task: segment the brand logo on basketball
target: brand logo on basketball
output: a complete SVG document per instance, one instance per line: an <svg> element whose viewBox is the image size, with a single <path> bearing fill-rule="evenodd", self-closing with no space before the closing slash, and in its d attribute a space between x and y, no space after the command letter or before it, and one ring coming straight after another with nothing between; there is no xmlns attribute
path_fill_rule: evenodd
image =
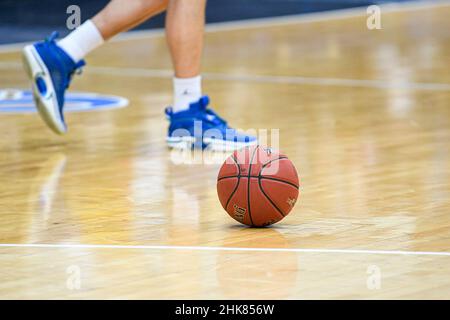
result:
<svg viewBox="0 0 450 320"><path fill-rule="evenodd" d="M238 205L234 204L233 209L234 207L234 215L237 220L242 221L244 220L244 217L246 212L246 208L239 207Z"/></svg>
<svg viewBox="0 0 450 320"><path fill-rule="evenodd" d="M296 199L292 198L288 198L286 202L288 203L291 208L295 205L296 201Z"/></svg>

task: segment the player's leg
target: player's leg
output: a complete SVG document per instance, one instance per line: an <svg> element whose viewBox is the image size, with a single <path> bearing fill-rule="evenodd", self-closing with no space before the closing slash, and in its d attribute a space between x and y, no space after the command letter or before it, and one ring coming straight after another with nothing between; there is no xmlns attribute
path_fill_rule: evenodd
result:
<svg viewBox="0 0 450 320"><path fill-rule="evenodd" d="M201 95L201 80L200 71L203 46L203 39L205 19L205 12L206 0L191 1L187 0L180 0L178 1L170 1L167 8L166 19L166 38L171 54L174 71L174 100L173 109L175 112L188 108L190 103L200 100Z"/></svg>
<svg viewBox="0 0 450 320"><path fill-rule="evenodd" d="M174 91L173 107L166 109L166 114L170 120L170 124L167 139L169 146L176 148L188 148L195 146L217 150L230 150L257 143L256 137L240 133L228 127L227 123L208 107L209 99L206 95L202 97L201 78L200 71L203 46L203 38L205 19L205 10L206 0L170 0L167 8L166 21L166 33L175 73L173 81Z"/></svg>
<svg viewBox="0 0 450 320"><path fill-rule="evenodd" d="M175 71L175 76L179 78L188 78L200 75L201 60L203 45L206 0L198 0L194 1L186 0L170 0L168 6L166 16L166 30L168 46L170 50Z"/></svg>
<svg viewBox="0 0 450 320"><path fill-rule="evenodd" d="M56 42L56 33L46 40L25 47L23 51L24 63L26 69L32 82L33 95L40 114L51 129L60 134L65 133L67 129L63 118L64 95L74 72L85 64L82 59L90 52L99 46L106 40L119 33L129 29L165 9L169 0L112 0L106 7L91 20L87 21L60 41Z"/></svg>
<svg viewBox="0 0 450 320"><path fill-rule="evenodd" d="M104 40L108 40L112 37L122 32L130 29L149 19L152 16L165 10L166 10L169 0L112 0L105 8L92 18L92 20L102 34Z"/></svg>

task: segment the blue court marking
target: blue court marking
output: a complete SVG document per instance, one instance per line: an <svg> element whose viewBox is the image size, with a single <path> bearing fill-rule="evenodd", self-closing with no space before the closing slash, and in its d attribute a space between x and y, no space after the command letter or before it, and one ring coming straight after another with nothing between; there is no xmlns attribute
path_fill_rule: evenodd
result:
<svg viewBox="0 0 450 320"><path fill-rule="evenodd" d="M125 107L129 104L128 100L122 97L79 92L70 92L66 94L66 100L64 110L67 112L78 112L119 108ZM33 99L32 94L30 90L10 89L0 89L0 113L24 114L37 112Z"/></svg>

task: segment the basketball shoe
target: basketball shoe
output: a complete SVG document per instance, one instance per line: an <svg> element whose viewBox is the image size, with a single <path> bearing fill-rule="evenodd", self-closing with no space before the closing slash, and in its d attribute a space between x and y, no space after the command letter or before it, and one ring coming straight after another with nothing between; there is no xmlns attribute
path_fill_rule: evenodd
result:
<svg viewBox="0 0 450 320"><path fill-rule="evenodd" d="M44 41L25 46L23 50L23 61L25 68L32 83L32 89L34 100L40 115L49 127L55 132L59 134L63 134L68 130L64 120L63 110L64 106L64 95L69 86L74 73L80 71L85 64L84 59L76 63L56 44L55 40L58 36L58 32L54 32L51 36Z"/></svg>
<svg viewBox="0 0 450 320"><path fill-rule="evenodd" d="M170 123L168 131L167 142L170 148L184 149L199 148L217 151L230 151L257 144L257 138L252 135L242 133L228 126L227 122L216 114L211 108L207 108L209 101L209 96L203 96L197 102L191 103L187 110L174 113L171 107L166 108L165 112Z"/></svg>

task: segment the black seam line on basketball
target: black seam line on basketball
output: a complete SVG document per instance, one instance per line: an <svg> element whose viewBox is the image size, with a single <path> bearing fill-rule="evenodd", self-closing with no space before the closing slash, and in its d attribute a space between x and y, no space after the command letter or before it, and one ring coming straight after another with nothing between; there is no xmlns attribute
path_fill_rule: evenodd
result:
<svg viewBox="0 0 450 320"><path fill-rule="evenodd" d="M283 213L275 204L268 196L265 192L263 188L261 183L261 179L258 179L258 181L259 187L261 191L266 198L275 208L282 217L286 217L285 216Z"/></svg>
<svg viewBox="0 0 450 320"><path fill-rule="evenodd" d="M231 176L226 176L218 178L217 181L220 181L225 179L236 178L240 178L243 176L239 175L235 175Z"/></svg>
<svg viewBox="0 0 450 320"><path fill-rule="evenodd" d="M259 147L259 145L257 145L253 152L253 153L250 159L248 177L247 182L248 186L247 191L247 196L248 212L250 220L252 226L254 225L253 222L251 214L250 201L250 186L251 178L250 180L252 164L255 154Z"/></svg>
<svg viewBox="0 0 450 320"><path fill-rule="evenodd" d="M273 162L276 161L284 159L289 159L285 156L281 156L279 157L271 160L262 165L261 171L268 165Z"/></svg>
<svg viewBox="0 0 450 320"><path fill-rule="evenodd" d="M286 184L291 186L297 189L298 190L299 188L300 187L295 184L281 179L275 178L264 176L258 176L253 178L259 178L261 180L271 180Z"/></svg>
<svg viewBox="0 0 450 320"><path fill-rule="evenodd" d="M239 165L233 155L231 157L237 166L238 168L238 177L237 175L238 180L235 188L232 193L228 199L226 203L225 210L227 210L229 203L231 199L237 190L239 186L241 178L241 170Z"/></svg>
<svg viewBox="0 0 450 320"><path fill-rule="evenodd" d="M238 169L238 176L240 176L241 170L240 166L234 156L234 154L232 154L231 157L233 161L236 165Z"/></svg>
<svg viewBox="0 0 450 320"><path fill-rule="evenodd" d="M232 176L227 176L218 178L218 181L234 178L243 178L241 177L250 178L256 178L264 180L271 180L286 184L291 186L297 189L299 189L299 186L295 184L281 179L264 176L254 176L256 175L249 176L236 175Z"/></svg>
<svg viewBox="0 0 450 320"><path fill-rule="evenodd" d="M284 218L285 216L283 213L268 196L265 192L262 186L261 181L263 177L262 176L262 172L265 167L271 163L275 161L278 161L283 159L287 159L287 157L285 156L281 156L279 157L271 160L264 164L261 168L258 174L258 182L260 189L263 194L267 199L276 209ZM277 181L288 184L288 185L292 185L298 189L298 188L299 187L294 184L289 183L285 181L279 180L275 178L265 178L265 179Z"/></svg>
<svg viewBox="0 0 450 320"><path fill-rule="evenodd" d="M231 199L234 195L238 188L240 183L240 179L241 180L239 176L238 179L238 180L234 189L227 201L225 206L225 210L227 210L229 203Z"/></svg>

